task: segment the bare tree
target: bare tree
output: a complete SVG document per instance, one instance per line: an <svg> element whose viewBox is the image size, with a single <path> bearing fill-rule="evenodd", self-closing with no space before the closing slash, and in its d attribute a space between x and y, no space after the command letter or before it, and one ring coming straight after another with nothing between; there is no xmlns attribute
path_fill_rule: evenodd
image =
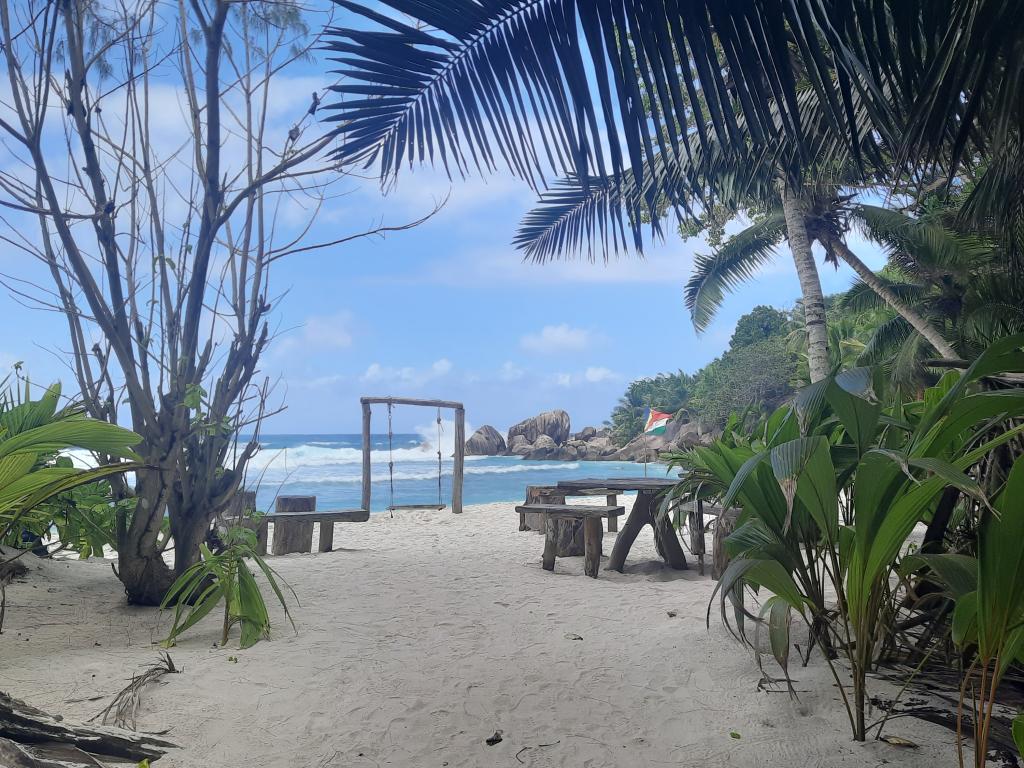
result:
<svg viewBox="0 0 1024 768"><path fill-rule="evenodd" d="M126 418L143 439L140 452L152 470L139 473L133 488L121 482L115 493L136 502L117 520L118 574L132 603L157 604L174 578L195 561L211 521L237 491L266 413L270 382L259 371L259 359L272 338L270 266L285 256L417 224L383 227L313 243L313 220L343 177L326 157L333 138L316 124L320 91L295 99L298 78L291 76L318 43L304 24L305 11L293 0L18 0L0 3L0 28L8 82L0 90L0 131L6 156L0 163L0 238L43 262L52 284L8 283L19 293L67 315L70 361L91 415L114 422ZM163 556L173 549L173 568ZM239 445L239 433L254 435Z"/></svg>

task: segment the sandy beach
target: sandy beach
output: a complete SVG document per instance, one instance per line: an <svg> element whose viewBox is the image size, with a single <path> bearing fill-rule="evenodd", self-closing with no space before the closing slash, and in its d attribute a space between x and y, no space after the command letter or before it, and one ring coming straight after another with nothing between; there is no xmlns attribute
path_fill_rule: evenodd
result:
<svg viewBox="0 0 1024 768"><path fill-rule="evenodd" d="M597 581L582 576L583 558L558 559L554 574L540 569L542 537L518 530L512 503L469 506L461 517L446 511L373 515L368 523L337 525L335 552L269 559L298 594L297 635L274 607L274 637L246 651L215 647L219 618L208 617L170 652L182 672L145 691L138 728L163 732L182 747L156 763L162 768L235 768L405 766L803 766L952 765L954 736L946 730L907 717L891 723L887 731L921 745L910 751L879 742L854 743L828 669L819 657L792 672L800 700L792 701L782 689L758 690L761 673L750 652L735 642L713 612L710 630L704 620L714 582L692 570L677 573L660 565L649 527L634 546L625 574L603 571ZM0 642L0 689L69 720L83 720L97 714L134 673L155 661L169 618L153 610L127 607L109 561L45 562L28 556L32 574L8 588L7 616ZM484 741L498 730L503 740L491 747ZM891 696L895 691L876 681L876 692ZM615 534L605 534L604 551L607 556Z"/></svg>

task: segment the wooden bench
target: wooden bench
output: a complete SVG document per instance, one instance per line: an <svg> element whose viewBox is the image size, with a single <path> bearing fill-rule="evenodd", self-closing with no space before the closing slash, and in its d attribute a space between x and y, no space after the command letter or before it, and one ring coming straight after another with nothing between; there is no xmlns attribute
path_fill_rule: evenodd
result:
<svg viewBox="0 0 1024 768"><path fill-rule="evenodd" d="M521 514L528 513L541 514L545 520L545 542L542 565L545 570L553 571L557 549L554 523L559 520L582 520L584 536L584 571L587 576L597 579L602 553L603 530L601 520L606 517L610 519L624 514L624 507L611 505L601 506L535 503L517 506L515 510Z"/></svg>
<svg viewBox="0 0 1024 768"><path fill-rule="evenodd" d="M313 524L319 522L319 533L318 552L327 552L333 550L334 522L367 522L370 514L366 509L352 509L319 511L315 510L316 496L278 496L274 513L260 517L257 533L258 552L262 555L267 554L268 534L268 523L274 522L274 533L271 552L274 556L295 553L308 553L312 551Z"/></svg>
<svg viewBox="0 0 1024 768"><path fill-rule="evenodd" d="M617 499L618 492L604 488L592 488L572 490L567 490L552 486L528 486L525 504L544 503L564 504L566 497L573 496L585 497L590 496L604 496L607 506L614 507L618 505ZM607 520L607 531L612 532L618 532L618 520L616 516L610 516ZM527 520L526 513L521 513L519 531L533 530Z"/></svg>

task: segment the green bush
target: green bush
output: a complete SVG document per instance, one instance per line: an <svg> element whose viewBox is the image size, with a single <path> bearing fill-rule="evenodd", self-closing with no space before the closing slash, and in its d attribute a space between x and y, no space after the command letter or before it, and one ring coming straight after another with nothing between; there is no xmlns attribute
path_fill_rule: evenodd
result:
<svg viewBox="0 0 1024 768"><path fill-rule="evenodd" d="M955 488L983 520L993 514L990 499L1013 491L998 474L993 481L999 488L985 487L978 477L998 450L1024 432L1015 420L1024 414L1024 388L992 389L985 381L995 374L1024 371L1024 335L997 341L962 374L949 372L919 400L883 409L883 372L864 368L845 371L803 389L791 405L779 409L746 436L729 433L719 442L672 457L672 463L690 471L666 501L710 496L741 509L738 526L725 542L733 559L717 587L725 620L730 601L740 636L749 612L743 607L744 591L764 589L775 595L763 607L770 635L788 632L790 611L806 620L814 640L824 647L846 705L855 739L865 739L866 676L885 637L892 631L893 584L909 534L918 523L931 520L947 488ZM848 697L830 657L832 648L844 653L852 674L852 699ZM771 644L783 669L787 666L788 642ZM1023 631L1013 655L1024 649ZM979 569L997 566L980 560Z"/></svg>

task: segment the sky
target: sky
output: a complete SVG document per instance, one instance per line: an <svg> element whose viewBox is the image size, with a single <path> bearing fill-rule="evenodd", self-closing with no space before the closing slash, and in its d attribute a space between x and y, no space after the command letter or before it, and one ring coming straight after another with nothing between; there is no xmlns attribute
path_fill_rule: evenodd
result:
<svg viewBox="0 0 1024 768"><path fill-rule="evenodd" d="M800 291L787 251L726 300L713 325L702 334L695 333L683 303L683 290L696 254L711 250L701 239L681 240L668 225L665 242L650 244L643 259L627 253L607 264L568 260L542 265L526 263L511 244L517 223L533 204L534 194L522 181L503 174L450 181L440 168L420 167L401 172L396 186L385 196L374 179L347 181L345 191L318 212L310 237L330 239L383 224L394 225L416 220L447 198L439 213L412 230L353 241L331 249L293 256L277 264L272 279L275 293L282 294L271 315L278 332L260 370L278 383L273 396L287 407L264 426L267 433L339 433L359 431L361 395L388 395L461 400L472 428L488 423L501 429L543 410L562 408L570 413L574 429L603 423L630 380L676 370L696 371L724 351L738 317L759 303L791 308ZM0 364L5 370L18 360L35 382L62 380L67 391L75 389L66 356L67 328L61 315L29 307L12 291L0 293L5 332L0 342ZM282 127L308 104L309 83L319 77L315 61L293 81L281 80ZM45 280L23 255L0 242L0 269L8 275ZM854 279L851 270L824 265L818 253L825 293L845 290ZM422 409L398 409L394 428L409 432L432 421ZM850 246L872 266L882 266L881 253L853 236ZM172 122L181 110L169 109ZM375 424L383 429L382 413Z"/></svg>

